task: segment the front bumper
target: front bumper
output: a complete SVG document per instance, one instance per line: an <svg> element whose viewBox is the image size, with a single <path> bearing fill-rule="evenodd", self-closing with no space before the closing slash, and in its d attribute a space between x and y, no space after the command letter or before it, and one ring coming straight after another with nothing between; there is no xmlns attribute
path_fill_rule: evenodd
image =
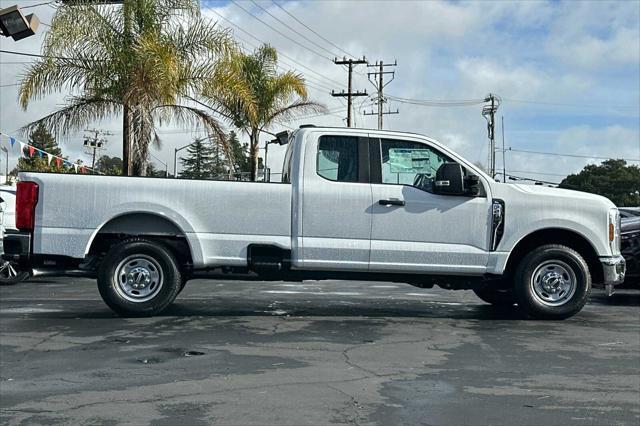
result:
<svg viewBox="0 0 640 426"><path fill-rule="evenodd" d="M603 269L603 282L606 286L611 287L615 285L622 284L624 280L626 271L626 263L624 257L621 255L617 256L607 257L601 257L600 259Z"/></svg>

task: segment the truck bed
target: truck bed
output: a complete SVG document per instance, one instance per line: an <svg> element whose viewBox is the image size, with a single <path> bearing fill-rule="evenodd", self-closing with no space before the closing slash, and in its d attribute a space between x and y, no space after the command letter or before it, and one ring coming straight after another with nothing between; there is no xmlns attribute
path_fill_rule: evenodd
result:
<svg viewBox="0 0 640 426"><path fill-rule="evenodd" d="M190 245L194 266L246 265L246 246L252 243L273 244L289 250L291 243L291 184L224 181L213 181L112 176L87 176L40 173L23 173L21 179L36 182L39 186L39 200L37 205L33 245L33 254L51 254L82 258L88 253L93 238L109 221L127 214L153 215L170 221L183 233Z"/></svg>

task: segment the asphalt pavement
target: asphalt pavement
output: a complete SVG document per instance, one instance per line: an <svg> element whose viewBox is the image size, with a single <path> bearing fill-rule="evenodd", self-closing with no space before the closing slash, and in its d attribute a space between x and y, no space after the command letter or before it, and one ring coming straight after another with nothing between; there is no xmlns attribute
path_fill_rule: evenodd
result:
<svg viewBox="0 0 640 426"><path fill-rule="evenodd" d="M639 425L640 417L640 292L626 289L609 298L597 290L581 314L562 322L525 320L513 309L494 309L466 291L424 290L397 283L337 281L299 283L215 280L192 280L175 303L163 315L152 318L125 319L117 317L102 303L93 280L60 278L36 280L0 289L0 424L172 425L320 425L337 424L376 425Z"/></svg>

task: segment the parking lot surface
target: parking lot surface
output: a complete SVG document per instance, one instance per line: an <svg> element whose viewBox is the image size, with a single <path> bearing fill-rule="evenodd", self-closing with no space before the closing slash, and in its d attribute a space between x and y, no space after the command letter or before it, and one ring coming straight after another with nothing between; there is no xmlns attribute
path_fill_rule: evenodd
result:
<svg viewBox="0 0 640 426"><path fill-rule="evenodd" d="M594 424L637 425L640 421L640 293L625 289L609 299L597 291L583 311L572 319L557 322L524 320L515 310L494 309L466 291L423 290L396 283L339 281L293 283L249 281L193 280L171 308L160 317L119 319L102 303L93 280L60 278L42 279L0 289L0 420L2 424L304 425L344 424L367 425L493 425Z"/></svg>

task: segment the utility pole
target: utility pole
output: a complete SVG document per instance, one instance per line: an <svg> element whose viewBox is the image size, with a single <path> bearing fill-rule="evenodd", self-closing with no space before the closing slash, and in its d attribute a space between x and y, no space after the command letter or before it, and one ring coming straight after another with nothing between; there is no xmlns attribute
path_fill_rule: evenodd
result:
<svg viewBox="0 0 640 426"><path fill-rule="evenodd" d="M506 154L505 145L504 124L504 118L505 117L501 116L501 123L502 143L502 153L503 173L503 183L506 183Z"/></svg>
<svg viewBox="0 0 640 426"><path fill-rule="evenodd" d="M483 106L482 114L487 121L487 126L489 142L488 171L491 177L495 178L495 154L496 150L495 145L495 114L500 104L500 98L494 94L490 93L484 98L484 101L489 103Z"/></svg>
<svg viewBox="0 0 640 426"><path fill-rule="evenodd" d="M352 98L362 96L368 96L366 91L362 92L358 91L352 93L352 75L354 66L360 64L367 64L366 58L364 58L355 60L343 58L342 60L334 59L334 63L337 65L348 65L348 91L344 93L344 90L338 93L332 90L331 95L334 97L347 97L347 127L351 127L352 103Z"/></svg>
<svg viewBox="0 0 640 426"><path fill-rule="evenodd" d="M96 129L87 129L86 132L93 133L93 136L89 136L85 135L84 140L84 146L87 151L85 151L87 154L92 156L92 161L91 165L92 173L96 174L95 173L96 151L100 150L101 151L105 149L104 146L108 140L103 136L108 136L113 134L109 132Z"/></svg>
<svg viewBox="0 0 640 426"><path fill-rule="evenodd" d="M377 113L373 112L364 112L364 115L378 115L378 129L383 130L383 115L394 114L398 114L399 110L383 112L383 105L386 101L383 95L383 90L395 77L395 71L384 71L384 67L392 66L393 67L397 66L397 60L392 64L384 64L382 60L374 64L367 64L367 67L377 67L380 69L376 72L371 72L366 74L370 82L376 87L377 93L377 103L378 109ZM391 74L392 76L390 80L384 83L384 74ZM377 77L377 81L371 81L371 76Z"/></svg>

